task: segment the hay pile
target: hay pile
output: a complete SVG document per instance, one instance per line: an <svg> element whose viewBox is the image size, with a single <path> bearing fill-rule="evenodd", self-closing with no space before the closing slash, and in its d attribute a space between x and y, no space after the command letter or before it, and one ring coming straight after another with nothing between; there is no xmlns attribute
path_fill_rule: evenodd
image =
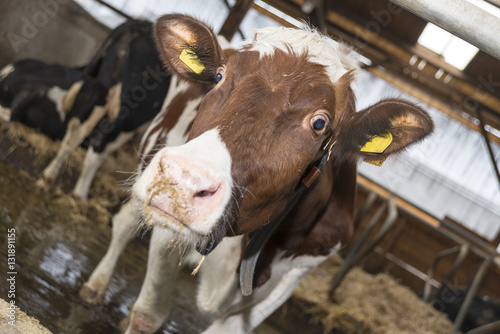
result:
<svg viewBox="0 0 500 334"><path fill-rule="evenodd" d="M399 284L391 277L383 273L373 276L356 267L351 270L337 289L334 296L335 302L329 301L328 294L331 281L342 262L341 258L337 256L328 260L305 276L294 293L295 297L315 306L306 308L306 312L313 314L315 321L321 322L327 334L333 329L350 334L416 334L434 334L449 333L453 326L447 317L419 299L410 289Z"/></svg>
<svg viewBox="0 0 500 334"><path fill-rule="evenodd" d="M99 224L107 224L113 214L119 207L120 203L130 195L129 189L130 181L138 162L136 147L138 143L134 142L123 147L110 157L97 172L92 184L87 201L80 201L73 198L70 194L80 173L86 150L79 148L70 154L59 178L56 182L57 187L54 192L54 200L75 209L89 219ZM13 164L17 168L25 171L36 180L57 152L60 142L56 142L35 130L16 122L8 122L0 121L0 145L1 159Z"/></svg>
<svg viewBox="0 0 500 334"><path fill-rule="evenodd" d="M28 315L15 306L15 311L10 312L9 308L11 304L0 298L0 333L19 334L51 334L51 332L41 325L38 320L28 316ZM15 322L13 322L14 326L8 323L12 321L11 315L15 317Z"/></svg>

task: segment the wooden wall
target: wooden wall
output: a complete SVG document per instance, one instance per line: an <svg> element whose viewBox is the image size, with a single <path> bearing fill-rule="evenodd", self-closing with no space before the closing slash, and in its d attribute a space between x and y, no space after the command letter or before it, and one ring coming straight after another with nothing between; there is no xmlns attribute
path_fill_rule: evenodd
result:
<svg viewBox="0 0 500 334"><path fill-rule="evenodd" d="M424 288L424 280L428 270L438 252L460 245L459 243L438 231L443 230L439 221L398 199L399 206L398 210L399 216L394 226L375 249L361 261L361 265L369 273L387 272L417 293L421 293ZM454 288L466 289L469 285L483 259L470 251L464 261L450 281ZM490 297L500 302L500 268L493 263L489 268L477 294ZM361 180L358 190L356 205L359 209L368 196L369 190L366 185L372 189L380 192L384 197L389 194L379 187L373 187L365 180ZM433 277L437 282L441 282L451 267L456 255L441 259ZM378 208L382 203L382 199L379 197L355 233L354 241L358 238L360 233ZM469 231L470 235L478 236ZM380 227L380 223L375 231Z"/></svg>

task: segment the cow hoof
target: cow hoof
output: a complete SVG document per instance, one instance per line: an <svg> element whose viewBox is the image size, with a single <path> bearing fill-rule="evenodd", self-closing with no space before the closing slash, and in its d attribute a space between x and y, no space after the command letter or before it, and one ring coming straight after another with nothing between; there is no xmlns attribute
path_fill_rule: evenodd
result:
<svg viewBox="0 0 500 334"><path fill-rule="evenodd" d="M82 287L79 292L79 296L86 302L89 304L98 305L102 304L104 299L105 294L105 290L103 289L95 289L91 287L88 283L84 283Z"/></svg>
<svg viewBox="0 0 500 334"><path fill-rule="evenodd" d="M162 325L162 321L156 321L150 316L144 313L136 311L132 311L128 316L121 320L119 327L120 332L126 334L148 334L156 332Z"/></svg>

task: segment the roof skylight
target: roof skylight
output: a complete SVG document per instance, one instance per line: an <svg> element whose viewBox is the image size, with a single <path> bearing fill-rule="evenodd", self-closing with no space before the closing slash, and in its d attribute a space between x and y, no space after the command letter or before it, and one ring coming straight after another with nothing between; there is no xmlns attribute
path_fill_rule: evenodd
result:
<svg viewBox="0 0 500 334"><path fill-rule="evenodd" d="M424 29L418 40L418 43L442 56L446 62L461 70L463 70L477 53L479 49L474 46L455 36L441 28L429 22Z"/></svg>

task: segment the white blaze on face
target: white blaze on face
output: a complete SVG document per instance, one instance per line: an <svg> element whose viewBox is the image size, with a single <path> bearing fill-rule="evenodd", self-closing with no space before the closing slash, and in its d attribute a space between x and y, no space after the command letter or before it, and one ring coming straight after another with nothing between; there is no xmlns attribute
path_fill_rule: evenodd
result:
<svg viewBox="0 0 500 334"><path fill-rule="evenodd" d="M231 159L229 152L220 137L218 129L213 129L181 146L164 148L158 152L133 186L133 193L144 205L144 211L151 224L177 231L185 237L193 237L206 235L214 231L217 223L222 216L230 200L232 192Z"/></svg>

